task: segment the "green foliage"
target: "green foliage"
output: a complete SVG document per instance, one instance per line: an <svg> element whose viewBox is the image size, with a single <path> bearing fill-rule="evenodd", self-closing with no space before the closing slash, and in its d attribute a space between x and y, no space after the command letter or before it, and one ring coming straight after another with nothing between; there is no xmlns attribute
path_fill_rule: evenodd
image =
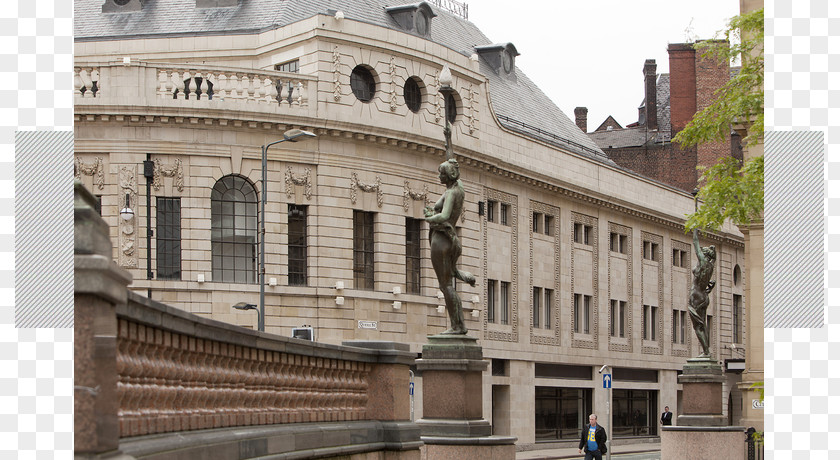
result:
<svg viewBox="0 0 840 460"><path fill-rule="evenodd" d="M687 233L694 228L714 230L720 228L726 219L731 219L735 224L743 225L760 216L764 208L764 168L763 155L749 160L741 167L740 161L731 157L722 159L712 167L706 168L698 167L702 170L701 183L706 183L700 189L697 197L703 203L696 212L689 216L685 225Z"/></svg>
<svg viewBox="0 0 840 460"><path fill-rule="evenodd" d="M723 31L724 39L698 42L695 46L704 58L715 59L721 62L734 62L737 58L741 58L741 70L722 87L715 92L716 98L712 104L696 114L688 125L672 139L685 148L700 144L716 141L722 141L730 131L732 123L739 122L750 124L745 141L750 145L754 145L763 137L764 127L763 117L764 97L763 87L764 73L764 27L763 8L730 19L727 30Z"/></svg>
<svg viewBox="0 0 840 460"><path fill-rule="evenodd" d="M716 92L716 98L712 104L694 116L691 122L672 139L684 148L706 143L724 140L731 131L732 123L743 123L749 126L745 140L748 146L756 145L763 137L764 131L763 111L764 99L763 87L764 65L764 27L763 8L732 18L722 40L700 42L696 46L705 58L728 62L741 58L741 71ZM698 198L702 203L698 211L689 216L685 226L687 233L695 228L710 230L718 230L727 218L738 224L746 224L760 216L763 210L764 178L763 155L749 160L743 166L734 158L724 158L711 168L701 168L702 173Z"/></svg>

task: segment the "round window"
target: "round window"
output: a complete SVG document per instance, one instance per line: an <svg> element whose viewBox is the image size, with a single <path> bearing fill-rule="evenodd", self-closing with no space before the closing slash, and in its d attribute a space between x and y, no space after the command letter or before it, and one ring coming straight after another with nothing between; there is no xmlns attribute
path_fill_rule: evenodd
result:
<svg viewBox="0 0 840 460"><path fill-rule="evenodd" d="M504 51L502 56L503 66L506 73L510 73L513 67L513 60L512 56L509 51Z"/></svg>
<svg viewBox="0 0 840 460"><path fill-rule="evenodd" d="M361 65L359 65L353 69L350 80L352 93L361 101L368 102L375 96L376 84L373 75L369 69Z"/></svg>
<svg viewBox="0 0 840 460"><path fill-rule="evenodd" d="M421 104L421 89L416 77L411 77L406 80L404 87L404 99L407 106L412 112L418 112Z"/></svg>
<svg viewBox="0 0 840 460"><path fill-rule="evenodd" d="M421 11L416 14L416 29L419 35L423 36L427 35L428 31L429 20L426 14Z"/></svg>

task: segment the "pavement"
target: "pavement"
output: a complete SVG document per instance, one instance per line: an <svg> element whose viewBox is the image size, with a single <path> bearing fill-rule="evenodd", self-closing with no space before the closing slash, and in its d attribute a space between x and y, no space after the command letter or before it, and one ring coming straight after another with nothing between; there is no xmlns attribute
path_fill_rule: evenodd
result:
<svg viewBox="0 0 840 460"><path fill-rule="evenodd" d="M661 443L638 443L636 444L630 444L614 446L612 452L612 459L619 460L661 460ZM539 450L521 451L516 453L516 460L543 460L566 459L575 459L582 460L584 455L578 453L577 447L560 448Z"/></svg>

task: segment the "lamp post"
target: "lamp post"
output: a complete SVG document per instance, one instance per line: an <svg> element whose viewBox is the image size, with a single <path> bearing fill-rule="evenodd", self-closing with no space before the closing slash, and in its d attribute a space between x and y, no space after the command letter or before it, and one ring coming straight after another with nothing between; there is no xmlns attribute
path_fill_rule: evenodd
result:
<svg viewBox="0 0 840 460"><path fill-rule="evenodd" d="M260 295L258 322L258 331L263 332L265 329L265 219L265 209L267 193L267 152L270 146L287 141L294 142L316 137L315 133L298 129L292 129L285 132L282 139L262 146L261 157L262 164L261 169L262 190L261 197L260 224L260 252L259 273Z"/></svg>
<svg viewBox="0 0 840 460"><path fill-rule="evenodd" d="M444 132L446 143L446 150L445 159L448 160L454 158L454 152L451 143L451 126L449 118L450 103L450 99L455 91L452 87L452 76L448 65L444 65L439 77L439 81L441 85L439 91L442 95L444 99L444 115L445 125Z"/></svg>

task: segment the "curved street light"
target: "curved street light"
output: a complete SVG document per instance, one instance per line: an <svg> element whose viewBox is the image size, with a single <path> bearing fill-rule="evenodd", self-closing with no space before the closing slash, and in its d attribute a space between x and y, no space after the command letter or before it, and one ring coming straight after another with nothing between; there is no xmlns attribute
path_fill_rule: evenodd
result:
<svg viewBox="0 0 840 460"><path fill-rule="evenodd" d="M258 331L264 332L265 328L265 209L267 193L267 152L270 146L284 142L297 142L302 141L316 137L315 133L299 129L291 129L283 132L283 139L267 144L262 146L262 166L261 170L262 190L260 218L260 252L259 273L260 297L258 319Z"/></svg>

